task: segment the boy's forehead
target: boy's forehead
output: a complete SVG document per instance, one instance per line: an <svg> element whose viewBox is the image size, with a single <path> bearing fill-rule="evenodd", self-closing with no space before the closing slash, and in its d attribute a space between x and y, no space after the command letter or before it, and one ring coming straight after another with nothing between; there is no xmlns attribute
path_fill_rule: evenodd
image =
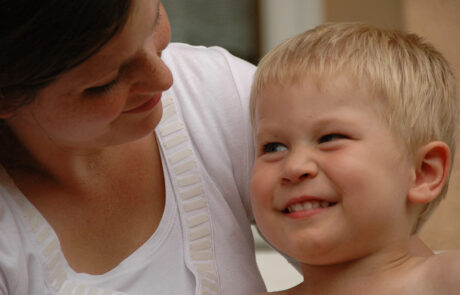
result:
<svg viewBox="0 0 460 295"><path fill-rule="evenodd" d="M348 73L333 72L331 73L324 73L320 75L315 73L305 73L293 76L292 79L274 80L266 81L259 89L254 98L256 106L258 101L263 100L265 96L275 92L281 95L280 99L286 99L290 97L288 95L284 96L283 93L288 93L295 89L296 91L308 93L309 92L314 92L326 96L332 92L348 94L357 93L356 97L361 97L365 100L369 100L369 103L373 102L373 98L377 95L377 91L372 90L369 83L356 78ZM338 98L341 96L334 93L334 97Z"/></svg>
<svg viewBox="0 0 460 295"><path fill-rule="evenodd" d="M260 84L256 92L254 90L251 105L251 112L253 127L260 118L261 104L266 105L266 97L274 96L284 104L290 104L290 96L294 90L298 94L313 97L310 101L313 104L325 99L333 100L335 103L331 108L338 109L340 105L348 106L354 104L360 105L362 104L372 107L372 111L377 112L383 120L387 109L384 96L379 94L379 92L371 88L371 84L365 79L358 79L348 71L334 71L319 73L314 70L302 73L299 73L291 79L276 79L266 80ZM289 108L287 111L292 112Z"/></svg>
<svg viewBox="0 0 460 295"><path fill-rule="evenodd" d="M354 78L344 74L339 73L335 73L330 75L316 76L306 75L301 78L294 81L274 81L263 86L253 98L251 115L253 120L253 125L262 118L272 115L275 116L282 111L292 116L300 111L304 116L311 110L319 109L322 113L319 117L325 117L326 121L329 116L341 116L343 112L349 112L350 107L364 107L374 114L371 116L379 116L386 125L386 109L383 98L374 91L370 91L368 86L357 82ZM308 101L308 104L299 106L298 101ZM326 104L327 108L323 108Z"/></svg>

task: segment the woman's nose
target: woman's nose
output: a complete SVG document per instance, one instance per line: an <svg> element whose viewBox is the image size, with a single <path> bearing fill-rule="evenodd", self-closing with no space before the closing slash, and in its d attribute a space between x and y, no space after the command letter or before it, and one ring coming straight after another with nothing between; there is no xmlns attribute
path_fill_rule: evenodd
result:
<svg viewBox="0 0 460 295"><path fill-rule="evenodd" d="M164 91L171 87L173 80L171 71L161 58L161 53L148 51L146 50L137 56L136 64L134 69L135 75L135 80L131 88L131 92L140 93L148 93Z"/></svg>
<svg viewBox="0 0 460 295"><path fill-rule="evenodd" d="M281 178L281 183L286 184L298 183L304 180L314 178L318 173L318 165L311 156L308 156L305 152L299 151L288 156L283 167Z"/></svg>

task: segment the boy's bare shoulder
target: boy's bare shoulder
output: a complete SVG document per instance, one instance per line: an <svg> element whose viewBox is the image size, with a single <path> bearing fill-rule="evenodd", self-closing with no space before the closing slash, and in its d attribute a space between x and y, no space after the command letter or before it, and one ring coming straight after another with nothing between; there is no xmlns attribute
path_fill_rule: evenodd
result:
<svg viewBox="0 0 460 295"><path fill-rule="evenodd" d="M460 269L460 250L452 250L450 251L444 251L437 254L429 257L429 258L426 262L426 267L429 267L434 274L440 273L444 278L448 278L450 273L460 284L460 277L458 272Z"/></svg>
<svg viewBox="0 0 460 295"><path fill-rule="evenodd" d="M429 257L422 266L424 280L434 292L433 294L459 294L460 290L460 251L445 251Z"/></svg>

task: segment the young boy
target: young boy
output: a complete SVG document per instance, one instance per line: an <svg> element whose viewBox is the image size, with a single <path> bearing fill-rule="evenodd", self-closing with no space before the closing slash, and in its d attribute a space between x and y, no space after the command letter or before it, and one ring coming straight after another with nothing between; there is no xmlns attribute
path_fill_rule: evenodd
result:
<svg viewBox="0 0 460 295"><path fill-rule="evenodd" d="M327 24L306 32L285 42L264 57L257 70L251 96L251 107L256 148L256 157L252 181L252 202L257 223L263 235L277 248L300 262L305 280L299 286L276 294L338 295L343 294L460 294L460 253L446 252L438 255L420 256L408 251L409 238L418 230L445 194L456 145L458 103L455 91L455 79L445 59L435 50L415 35L361 24Z"/></svg>

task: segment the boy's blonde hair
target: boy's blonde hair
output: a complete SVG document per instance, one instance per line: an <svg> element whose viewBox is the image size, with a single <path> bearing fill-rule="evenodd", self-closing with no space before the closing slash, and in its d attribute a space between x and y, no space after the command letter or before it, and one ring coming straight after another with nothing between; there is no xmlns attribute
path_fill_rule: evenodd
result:
<svg viewBox="0 0 460 295"><path fill-rule="evenodd" d="M356 23L338 23L322 25L294 37L282 43L265 56L258 65L251 93L250 111L253 121L257 101L262 90L270 84L291 85L308 76L318 80L327 75L343 73L350 76L359 85L372 91L372 97L378 98L379 110L383 119L405 145L409 154L413 156L416 150L430 141L442 141L448 144L452 154L451 167L456 147L457 120L458 104L456 94L456 81L448 63L440 53L416 35L394 30L379 28L371 25ZM417 232L447 192L447 181L440 195L426 206L425 210L421 213L413 231ZM322 80L324 86L326 81Z"/></svg>

